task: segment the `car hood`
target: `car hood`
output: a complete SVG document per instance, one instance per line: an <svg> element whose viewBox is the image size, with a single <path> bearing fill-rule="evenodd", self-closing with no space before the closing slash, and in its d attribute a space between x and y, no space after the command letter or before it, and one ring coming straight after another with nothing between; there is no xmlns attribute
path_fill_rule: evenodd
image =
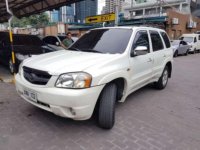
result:
<svg viewBox="0 0 200 150"><path fill-rule="evenodd" d="M46 54L38 55L40 56L35 56L24 61L23 66L25 66L39 70L46 71L50 73L52 75L59 75L63 73L72 72L83 71L90 67L95 67L95 65L97 65L101 63L105 63L106 61L110 61L109 62L116 58L116 56L118 56L121 54L105 54L95 53L83 52L69 51L65 50L61 50L61 51L54 52Z"/></svg>

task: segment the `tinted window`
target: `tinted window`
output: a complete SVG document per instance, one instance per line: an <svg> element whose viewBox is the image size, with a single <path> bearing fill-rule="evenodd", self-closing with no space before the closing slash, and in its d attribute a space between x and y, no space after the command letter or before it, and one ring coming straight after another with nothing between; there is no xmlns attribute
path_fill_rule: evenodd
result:
<svg viewBox="0 0 200 150"><path fill-rule="evenodd" d="M166 48L170 48L171 47L169 39L166 33L165 32L161 32L161 34L166 46Z"/></svg>
<svg viewBox="0 0 200 150"><path fill-rule="evenodd" d="M194 39L193 37L182 37L179 39L187 42L192 43Z"/></svg>
<svg viewBox="0 0 200 150"><path fill-rule="evenodd" d="M200 39L200 34L199 36L199 41Z"/></svg>
<svg viewBox="0 0 200 150"><path fill-rule="evenodd" d="M151 38L153 50L154 51L162 50L164 48L163 43L159 34L157 31L150 31Z"/></svg>
<svg viewBox="0 0 200 150"><path fill-rule="evenodd" d="M194 39L194 43L198 42L197 41L196 36Z"/></svg>
<svg viewBox="0 0 200 150"><path fill-rule="evenodd" d="M51 40L52 44L52 45L56 45L57 42L59 42L57 38L56 37L52 37L52 42Z"/></svg>
<svg viewBox="0 0 200 150"><path fill-rule="evenodd" d="M183 46L184 45L186 45L188 44L184 41L182 41Z"/></svg>
<svg viewBox="0 0 200 150"><path fill-rule="evenodd" d="M65 39L66 39L66 36L58 36L58 38L59 38L61 42Z"/></svg>
<svg viewBox="0 0 200 150"><path fill-rule="evenodd" d="M49 37L46 37L42 40L47 44L56 45L56 42L59 42L56 37L52 36L47 36Z"/></svg>
<svg viewBox="0 0 200 150"><path fill-rule="evenodd" d="M84 35L68 49L78 49L82 51L89 52L111 53L110 54L122 53L124 52L127 46L131 36L132 32L132 30L130 29L121 29L117 28L119 29L100 29L92 30Z"/></svg>
<svg viewBox="0 0 200 150"><path fill-rule="evenodd" d="M42 40L47 44L50 44L51 42L51 37L46 37Z"/></svg>
<svg viewBox="0 0 200 150"><path fill-rule="evenodd" d="M141 31L137 32L137 33L134 40L132 48L133 51L136 47L140 46L144 46L148 48L146 49L149 50L145 53L148 53L150 48L149 47L149 40L147 31Z"/></svg>
<svg viewBox="0 0 200 150"><path fill-rule="evenodd" d="M13 35L13 44L16 45L28 45L35 46L39 46L43 45L43 43L41 39L40 38L36 36L24 35Z"/></svg>

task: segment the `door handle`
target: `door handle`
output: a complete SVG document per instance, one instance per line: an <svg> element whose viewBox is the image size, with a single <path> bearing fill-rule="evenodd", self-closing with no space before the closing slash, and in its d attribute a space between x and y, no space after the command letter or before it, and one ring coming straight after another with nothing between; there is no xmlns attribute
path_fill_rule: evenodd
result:
<svg viewBox="0 0 200 150"><path fill-rule="evenodd" d="M165 58L168 56L164 55L162 56Z"/></svg>
<svg viewBox="0 0 200 150"><path fill-rule="evenodd" d="M153 61L150 57L147 62L152 62Z"/></svg>

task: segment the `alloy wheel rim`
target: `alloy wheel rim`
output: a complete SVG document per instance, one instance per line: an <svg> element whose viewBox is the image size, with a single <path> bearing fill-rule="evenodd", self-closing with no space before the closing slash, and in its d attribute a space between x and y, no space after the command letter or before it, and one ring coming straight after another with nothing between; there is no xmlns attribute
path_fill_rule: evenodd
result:
<svg viewBox="0 0 200 150"><path fill-rule="evenodd" d="M168 79L168 71L166 69L163 74L163 81L162 79L163 83L163 86L166 86Z"/></svg>

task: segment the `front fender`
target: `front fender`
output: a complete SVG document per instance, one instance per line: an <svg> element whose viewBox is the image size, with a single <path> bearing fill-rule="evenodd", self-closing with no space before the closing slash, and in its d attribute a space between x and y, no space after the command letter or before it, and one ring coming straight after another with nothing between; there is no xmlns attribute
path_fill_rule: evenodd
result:
<svg viewBox="0 0 200 150"><path fill-rule="evenodd" d="M98 83L98 85L106 84L114 80L119 78L123 78L127 84L128 82L127 83L128 77L127 72L123 71L118 71L116 72L115 72L108 74L100 79Z"/></svg>

